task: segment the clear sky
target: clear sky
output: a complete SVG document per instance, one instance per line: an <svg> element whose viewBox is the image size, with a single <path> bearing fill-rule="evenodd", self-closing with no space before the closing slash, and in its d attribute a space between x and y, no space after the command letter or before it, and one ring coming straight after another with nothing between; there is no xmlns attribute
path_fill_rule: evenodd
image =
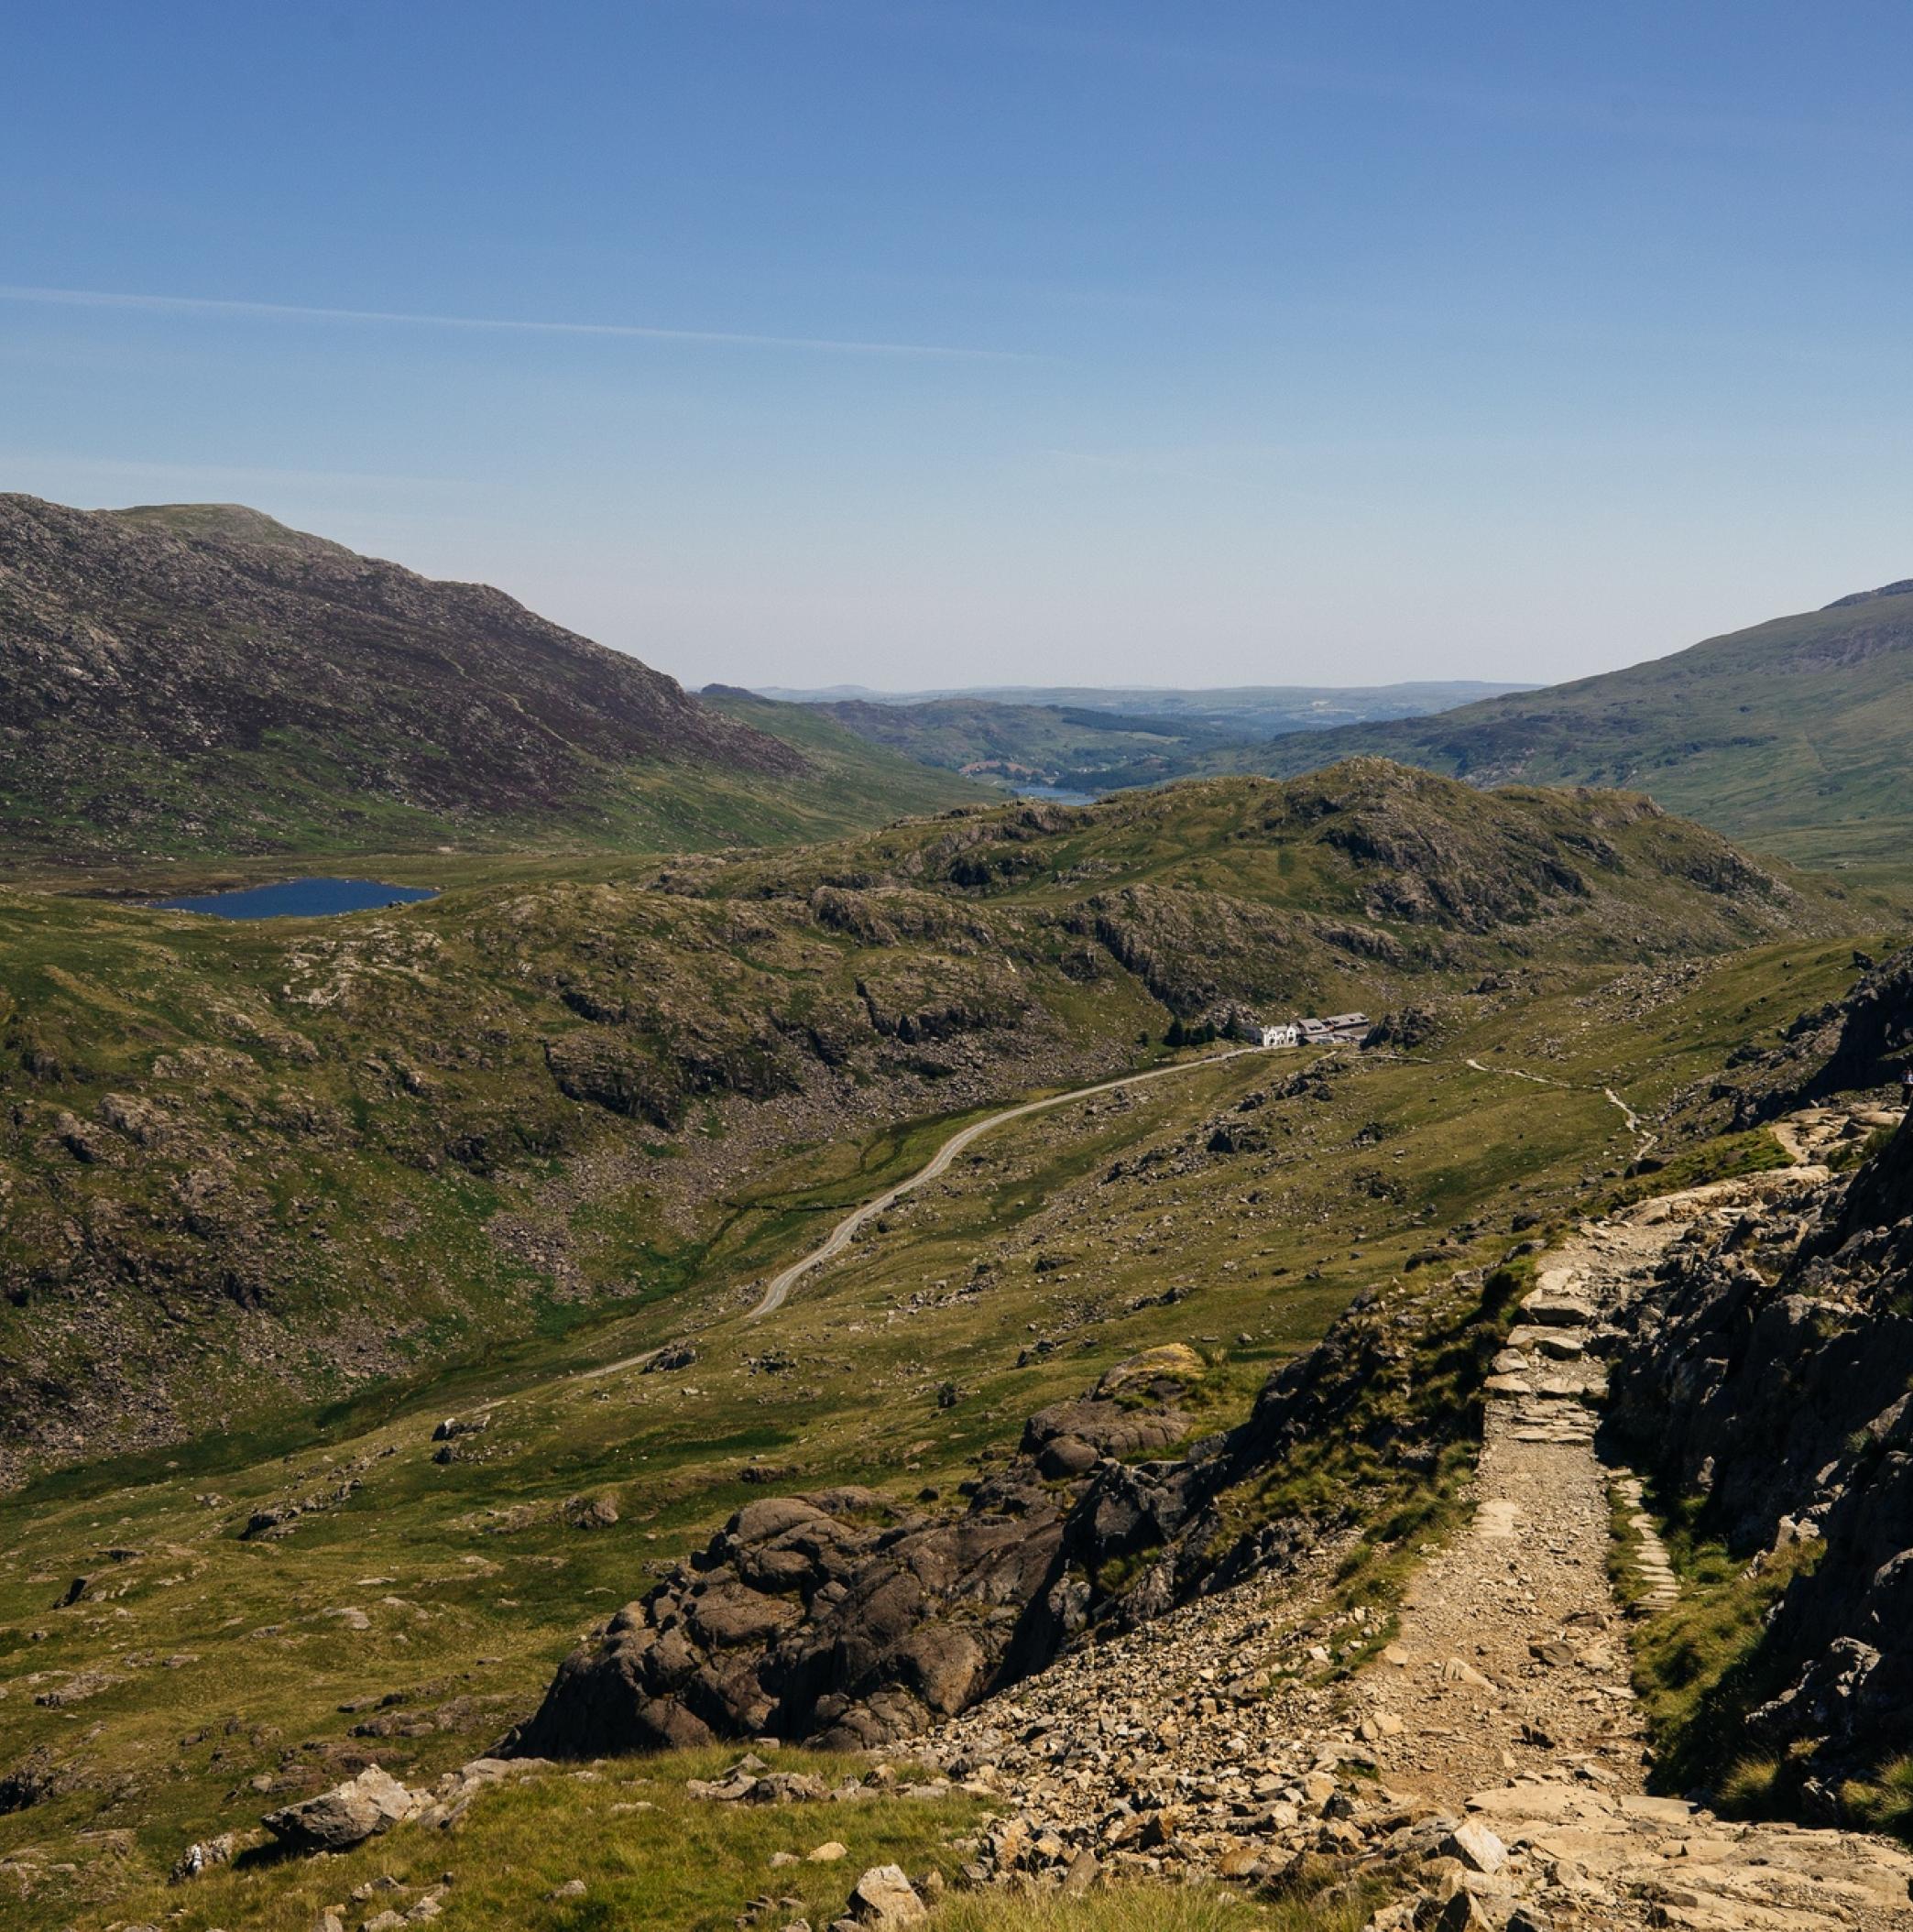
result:
<svg viewBox="0 0 1913 1932"><path fill-rule="evenodd" d="M1553 680L1659 654L1706 635L1913 573L1913 12L1902 4L1279 5L1270 0L629 0L620 5L97 1L13 10L0 61L0 485L82 504L235 499L434 573L481 578L694 682L1354 682L1429 675Z"/></svg>

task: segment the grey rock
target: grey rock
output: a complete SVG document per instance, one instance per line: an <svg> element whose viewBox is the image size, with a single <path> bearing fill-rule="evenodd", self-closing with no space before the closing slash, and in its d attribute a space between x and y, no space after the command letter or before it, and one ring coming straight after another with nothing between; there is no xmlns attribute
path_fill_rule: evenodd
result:
<svg viewBox="0 0 1913 1932"><path fill-rule="evenodd" d="M374 1764L354 1778L323 1793L267 1814L261 1822L282 1842L301 1851L339 1851L385 1831L415 1813L421 1802L404 1785Z"/></svg>

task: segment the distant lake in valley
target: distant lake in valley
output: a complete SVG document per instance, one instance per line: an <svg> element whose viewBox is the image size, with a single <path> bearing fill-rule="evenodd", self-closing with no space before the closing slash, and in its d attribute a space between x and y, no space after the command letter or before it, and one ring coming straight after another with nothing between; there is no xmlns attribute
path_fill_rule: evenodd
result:
<svg viewBox="0 0 1913 1932"><path fill-rule="evenodd" d="M407 903L437 896L432 890L360 879L314 877L208 895L180 897L156 902L155 909L184 911L235 920L324 916Z"/></svg>

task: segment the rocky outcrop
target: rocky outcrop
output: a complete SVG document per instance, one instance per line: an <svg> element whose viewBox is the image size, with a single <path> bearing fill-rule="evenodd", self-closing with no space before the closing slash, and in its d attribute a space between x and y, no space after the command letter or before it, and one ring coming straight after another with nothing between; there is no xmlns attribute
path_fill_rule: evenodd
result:
<svg viewBox="0 0 1913 1932"><path fill-rule="evenodd" d="M1735 1063L1751 1070L1733 1090L1735 1125L1744 1127L1769 1120L1804 1103L1899 1082L1903 1069L1913 1065L1913 947L1908 945L1879 963L1856 953L1861 977L1848 995L1800 1014L1786 1030L1779 1045L1763 1050L1750 1044L1734 1054Z"/></svg>
<svg viewBox="0 0 1913 1932"><path fill-rule="evenodd" d="M1886 1147L1848 1181L1827 1180L1793 1209L1697 1222L1671 1253L1660 1283L1626 1314L1627 1340L1613 1371L1614 1426L1654 1466L1668 1492L1700 1501L1699 1528L1757 1567L1785 1557L1796 1566L1744 1674L1754 1705L1746 1718L1748 1741L1785 1760L1803 1802L1827 1815L1838 1811L1840 1785L1907 1751L1913 1730L1913 1128L1902 1124Z"/></svg>
<svg viewBox="0 0 1913 1932"><path fill-rule="evenodd" d="M1263 1487L1301 1446L1347 1443L1414 1485L1445 1442L1480 1424L1472 1399L1416 1402L1430 1368L1372 1294L1339 1319L1322 1343L1271 1378L1245 1423L1169 1457L1147 1454L1186 1436L1200 1358L1186 1347L1153 1349L1114 1367L1085 1398L1052 1405L1029 1419L1019 1453L1002 1469L967 1486L967 1508L956 1514L913 1513L857 1488L765 1500L740 1509L702 1551L563 1662L538 1711L508 1742L511 1752L570 1758L704 1743L716 1737L770 1735L836 1746L873 1746L910 1736L1044 1666L1087 1632L1126 1628L1261 1569L1284 1567L1314 1545L1325 1523ZM1464 1293L1459 1321L1437 1332L1430 1346L1484 1375L1500 1327L1478 1280Z"/></svg>
<svg viewBox="0 0 1913 1932"><path fill-rule="evenodd" d="M979 1696L1000 1670L1022 1612L1050 1572L1061 1538L1065 1502L1022 1468L978 1487L967 1512L949 1520L894 1513L875 1492L848 1489L757 1501L738 1512L694 1561L616 1616L599 1639L564 1660L538 1712L513 1741L512 1750L547 1756L587 1756L705 1743L718 1736L776 1734L855 1747L908 1734Z"/></svg>

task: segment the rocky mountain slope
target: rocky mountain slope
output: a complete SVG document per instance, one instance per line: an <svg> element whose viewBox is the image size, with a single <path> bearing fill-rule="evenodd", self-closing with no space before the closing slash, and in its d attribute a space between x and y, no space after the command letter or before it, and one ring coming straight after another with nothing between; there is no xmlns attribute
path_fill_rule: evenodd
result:
<svg viewBox="0 0 1913 1932"><path fill-rule="evenodd" d="M9 943L0 957L0 1176L10 1207L0 1239L3 1429L10 1456L97 1454L270 1401L287 1385L335 1390L526 1324L552 1296L571 1306L666 1292L722 1223L721 1195L790 1148L1133 1064L1137 1040L1239 1002L1282 1010L1383 1009L1496 975L1690 955L1827 929L1838 901L1751 863L1717 837L1621 794L1495 793L1371 762L1293 782L1219 781L1072 812L1013 807L908 825L785 859L694 860L601 882L472 888L395 912L247 927L22 893L5 903ZM579 1197L616 1196L620 1218L592 1239L530 1232L520 1211L554 1164Z"/></svg>
<svg viewBox="0 0 1913 1932"><path fill-rule="evenodd" d="M1746 1600L1740 1643L1674 1732L1672 1760L1679 1774L1723 1780L1730 1772L1744 1803L1904 1827L1913 1821L1906 1769L1913 1722L1913 1126L1877 1128L1874 1151L1856 1170L1770 1212L1753 1207L1723 1226L1698 1223L1671 1254L1656 1286L1634 1303L1616 1372L1613 1427L1657 1476L1668 1503L1686 1512L1693 1536L1715 1541L1740 1572Z"/></svg>
<svg viewBox="0 0 1913 1932"><path fill-rule="evenodd" d="M1647 792L1664 805L1759 846L1803 857L1891 857L1905 848L1909 819L1900 779L1913 759L1913 588L1899 583L1842 599L1820 611L1782 617L1627 670L1466 705L1437 716L1351 726L1262 747L1236 768L1292 774L1353 755L1379 755L1488 785L1512 782L1616 785Z"/></svg>
<svg viewBox="0 0 1913 1932"><path fill-rule="evenodd" d="M951 802L960 791L896 761L870 766L835 811L814 793L826 776L786 742L716 714L644 663L561 629L488 586L433 582L233 506L180 506L88 513L15 495L0 503L0 852L71 861L157 854L397 849L450 843L599 841L662 850L776 831L778 815L813 835Z"/></svg>
<svg viewBox="0 0 1913 1932"><path fill-rule="evenodd" d="M199 1385L217 1389L230 1425L147 1456L61 1469L0 1501L0 1894L25 1927L310 1923L330 1906L352 1928L389 1910L511 1925L557 1911L625 1924L833 1923L866 1867L1057 1883L1085 1850L1118 1875L1229 1871L1328 1892L1327 1922L1360 1924L1371 1877L1439 1893L1458 1875L1440 1845L1465 1809L1423 1764L1497 1743L1575 1800L1568 1815L1476 1812L1509 1848L1495 1914L1569 1855L1598 1902L1612 1861L1692 1896L1732 1876L1780 1904L1816 1874L1776 1870L1765 1843L1664 1799L1637 1811L1619 1718L1616 1630L1557 1629L1553 1554L1480 1572L1495 1627L1405 1668L1381 1653L1404 1582L1465 1524L1479 1401L1521 1291L1484 1310L1485 1269L1589 1217L1612 1228L1653 1194L1782 1160L1768 1132L1719 1133L1686 1109L1738 1041L1770 1037L1852 983L1854 942L1781 933L1751 950L1575 962L1577 921L1539 919L1518 951L1431 926L1465 958L1440 971L1362 965L1358 985L1412 992L1415 1046L1232 1061L1078 1099L986 1137L761 1320L749 1316L764 1278L927 1154L1003 1069L956 1031L908 1046L955 1069L909 1099L895 1071L836 1090L924 1112L957 1083L956 1120L887 1129L877 1111L799 1129L779 1102L697 1095L675 1134L601 1111L607 1132L476 1170L447 1158L416 1183L342 1136L432 1126L444 1096L369 1086L358 1017L402 1012L425 975L480 988L456 956L393 972L344 924L303 928L362 968L336 1037L322 1006L285 1008L329 1072L277 1060L222 1103L242 1179L268 1171L305 1210L287 1224L282 1300L250 1311L144 1276L173 1351L189 1331L238 1336L275 1403L262 1424L214 1350L163 1381L189 1423ZM958 1719L947 1781L912 1768L940 1743L917 1730L889 1749L897 1769L786 1745L732 1778L742 1742L585 1763L486 1762L592 1624L667 1586L625 1632L683 1635L693 1717L700 1672L738 1682L758 1657L796 1663L836 1585L916 1644L845 1643L844 1728L893 1721L960 1684L965 1638L993 1674L1008 1632L1052 1633L1083 1612L1099 1636ZM261 1857L263 1814L288 1815L374 1763L425 1801L420 1817L322 1859ZM447 1284L478 1296L490 1237L504 1253L599 1302L541 1299L536 1342L495 1328L450 1373L442 1366ZM1077 1021L1028 1083L1164 1017L1132 978L1049 978L1020 953L1017 977ZM96 927L88 958L46 957L49 1008L113 1001L133 1036L181 1023ZM102 1252L136 1222L85 1196L172 1159L158 1139L115 1167L60 1155L44 1177ZM990 928L1084 890L1081 846L1027 890L976 886L950 901ZM349 1328L367 1351L413 1349L419 1382L360 1387L313 1370L312 1341ZM1017 1612L1011 1532L966 1484L1055 1531L1056 1580ZM1161 877L1245 847L1244 881L1273 893L1282 861L1229 836L1219 790ZM275 1094L332 1095L337 1140L278 1170ZM672 868L728 911L771 919L773 865ZM360 1315L323 1328L302 1298L320 1268L372 1267L382 1269ZM1249 1927L1278 1907L1175 1886L1154 1924ZM1288 1414L1265 1465L1214 1491L1196 1454ZM249 985L230 928L202 955L169 926L163 944L221 998ZM1317 1409L1288 1405L1282 1370L1333 1326ZM1637 1627L1713 1614L1670 1527L1681 1600ZM126 1290L99 1276L74 1315L119 1320ZM820 1716L794 1669L774 1686L792 1720ZM797 1583L781 1596L742 1585L760 1557ZM784 1532L739 1511L811 1497ZM939 1609L966 1573L1011 1590ZM536 1092L502 1057L490 1070L518 1109ZM264 986L284 985L282 936L262 935ZM947 1905L951 1926L1000 1922L987 1899ZM1305 842L1289 859L1288 890L1317 892ZM763 1774L791 1803L728 1801ZM408 1058L412 1073L465 1086L471 1073ZM1151 1528L1180 1501L1196 1512L1158 1545ZM468 1030L497 1053L492 1015L473 1007ZM1434 1669L1452 1656L1512 1694ZM1554 1752L1517 1732L1564 1719ZM809 860L784 870L790 892L814 891ZM204 1875L167 1884L196 1841ZM1652 1134L1661 1173L1626 1173ZM122 1410L159 1383L119 1377Z"/></svg>

